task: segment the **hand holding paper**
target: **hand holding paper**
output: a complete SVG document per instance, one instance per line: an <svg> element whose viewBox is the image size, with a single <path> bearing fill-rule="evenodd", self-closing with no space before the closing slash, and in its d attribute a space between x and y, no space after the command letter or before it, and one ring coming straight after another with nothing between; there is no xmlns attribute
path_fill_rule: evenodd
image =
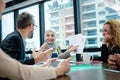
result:
<svg viewBox="0 0 120 80"><path fill-rule="evenodd" d="M78 46L76 52L77 53L83 53L84 46L85 42L86 36L79 34L75 35L74 35L67 38L67 41L69 41L69 45L77 46L76 45Z"/></svg>

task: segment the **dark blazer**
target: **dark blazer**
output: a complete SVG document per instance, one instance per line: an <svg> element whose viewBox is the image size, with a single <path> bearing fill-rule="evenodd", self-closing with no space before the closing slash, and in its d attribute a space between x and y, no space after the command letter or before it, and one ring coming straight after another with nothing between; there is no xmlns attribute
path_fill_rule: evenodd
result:
<svg viewBox="0 0 120 80"><path fill-rule="evenodd" d="M1 42L0 46L3 51L4 51L13 58L15 58L15 59L20 61L21 63L25 64L29 64L30 65L34 64L34 59L32 58L25 58L25 49L23 41L21 34L17 31L15 31L7 35L7 37Z"/></svg>

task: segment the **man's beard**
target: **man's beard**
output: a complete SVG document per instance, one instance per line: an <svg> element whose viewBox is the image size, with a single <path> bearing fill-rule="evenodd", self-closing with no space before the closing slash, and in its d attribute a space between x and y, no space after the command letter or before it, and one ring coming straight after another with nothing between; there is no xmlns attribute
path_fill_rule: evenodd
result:
<svg viewBox="0 0 120 80"><path fill-rule="evenodd" d="M31 38L29 39L33 38L33 31L29 33L28 38Z"/></svg>

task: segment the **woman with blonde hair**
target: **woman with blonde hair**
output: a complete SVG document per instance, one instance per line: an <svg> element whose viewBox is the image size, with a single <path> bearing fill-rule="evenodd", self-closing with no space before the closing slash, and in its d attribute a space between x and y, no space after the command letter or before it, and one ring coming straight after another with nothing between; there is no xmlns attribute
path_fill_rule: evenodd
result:
<svg viewBox="0 0 120 80"><path fill-rule="evenodd" d="M103 42L101 50L101 59L103 62L107 62L108 57L110 54L114 54L118 53L116 54L120 53L120 22L116 20L112 19L109 20L104 24L103 29L103 35L104 39L103 37Z"/></svg>

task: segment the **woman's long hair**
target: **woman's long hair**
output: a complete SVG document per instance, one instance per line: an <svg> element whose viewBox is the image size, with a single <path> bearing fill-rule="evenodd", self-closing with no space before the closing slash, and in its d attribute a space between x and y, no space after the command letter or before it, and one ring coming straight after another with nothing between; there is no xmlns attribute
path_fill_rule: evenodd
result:
<svg viewBox="0 0 120 80"><path fill-rule="evenodd" d="M103 25L107 24L111 25L110 26L111 33L113 38L112 39L108 44L108 48L111 49L114 47L119 47L120 50L120 22L116 20L112 19L109 20Z"/></svg>

